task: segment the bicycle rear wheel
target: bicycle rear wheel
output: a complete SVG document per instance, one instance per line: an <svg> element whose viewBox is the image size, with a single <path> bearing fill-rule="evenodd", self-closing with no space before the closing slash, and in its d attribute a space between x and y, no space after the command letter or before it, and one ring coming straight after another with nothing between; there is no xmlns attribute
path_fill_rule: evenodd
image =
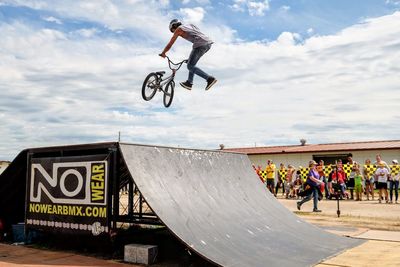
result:
<svg viewBox="0 0 400 267"><path fill-rule="evenodd" d="M167 83L166 87L165 87L163 100L164 104L164 105L167 109L171 104L174 96L174 91L175 83L172 79L171 81Z"/></svg>
<svg viewBox="0 0 400 267"><path fill-rule="evenodd" d="M145 79L142 86L142 96L144 100L148 101L152 99L156 93L159 86L159 80L158 76L154 73L150 73Z"/></svg>

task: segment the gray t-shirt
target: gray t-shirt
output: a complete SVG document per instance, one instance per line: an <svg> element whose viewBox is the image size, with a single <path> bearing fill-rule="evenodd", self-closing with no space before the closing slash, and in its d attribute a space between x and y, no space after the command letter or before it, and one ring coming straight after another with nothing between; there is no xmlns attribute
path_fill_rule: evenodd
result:
<svg viewBox="0 0 400 267"><path fill-rule="evenodd" d="M197 48L206 45L212 44L213 42L211 39L201 32L200 31L196 26L192 24L187 24L189 25L182 25L178 27L186 34L182 35L182 37L188 41L193 43L193 48Z"/></svg>

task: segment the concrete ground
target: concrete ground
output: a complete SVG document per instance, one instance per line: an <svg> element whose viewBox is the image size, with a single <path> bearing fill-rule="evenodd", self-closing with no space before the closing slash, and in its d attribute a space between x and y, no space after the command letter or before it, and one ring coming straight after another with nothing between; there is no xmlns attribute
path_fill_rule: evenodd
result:
<svg viewBox="0 0 400 267"><path fill-rule="evenodd" d="M52 267L75 266L87 267L96 266L102 267L121 266L136 266L129 264L122 264L115 261L101 259L79 255L70 252L54 251L44 250L23 246L16 246L5 244L0 244L0 266L17 266L32 267L43 266Z"/></svg>
<svg viewBox="0 0 400 267"><path fill-rule="evenodd" d="M322 210L320 214L312 212L313 206L312 200L306 203L301 207L301 211L297 211L296 200L292 199L283 199L278 196L280 202L286 207L307 221L328 231L339 235L348 236L354 238L361 238L367 240L363 244L324 261L316 266L320 267L335 266L339 267L348 266L400 266L400 204L394 204L378 203L378 201L362 201L358 202L350 200L344 200L339 202L340 213L340 217L337 216L337 201L331 200L324 200L318 203L318 208Z"/></svg>
<svg viewBox="0 0 400 267"><path fill-rule="evenodd" d="M357 238L361 238L367 240L363 244L324 261L315 266L322 267L335 266L339 267L348 266L400 266L400 204L379 204L378 201L365 201L357 202L348 200L340 201L340 206L341 216L337 218L337 202L332 200L328 201L324 200L318 203L322 213L312 213L312 201L305 203L299 212L296 207L296 200L288 199L284 199L278 195L278 200L286 207L305 220L326 230L335 234ZM16 246L4 244L0 244L0 266L46 266L50 267L73 266L137 266L130 264L124 264L119 262L80 255L70 252L52 251L23 246ZM160 264L155 266L165 266ZM177 265L167 265L170 266L179 266Z"/></svg>
<svg viewBox="0 0 400 267"><path fill-rule="evenodd" d="M317 225L326 225L349 226L375 230L400 231L400 204L394 204L378 203L378 201L361 201L343 200L339 202L340 217L337 216L337 201L333 200L323 200L319 202L318 207L323 212L319 213L312 213L313 205L312 200L303 204L300 211L297 210L295 199L285 199L278 196L279 201L287 208L308 221Z"/></svg>

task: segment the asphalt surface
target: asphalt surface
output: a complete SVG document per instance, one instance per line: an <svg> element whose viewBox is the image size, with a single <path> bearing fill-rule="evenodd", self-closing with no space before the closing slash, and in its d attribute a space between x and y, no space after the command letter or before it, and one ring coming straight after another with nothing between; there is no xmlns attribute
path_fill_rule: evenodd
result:
<svg viewBox="0 0 400 267"><path fill-rule="evenodd" d="M400 204L379 204L377 200L373 201L363 201L359 202L347 200L340 202L341 216L338 218L336 214L338 204L334 201L328 201L324 200L319 203L319 208L323 211L320 213L312 213L312 201L303 205L301 211L297 211L296 204L296 200L291 199L287 200L278 196L279 202L305 220L329 232L344 236L349 236L353 238L363 238L366 242L354 248L345 251L320 263L315 266L322 267L335 266L339 267L348 266L400 266ZM0 266L46 266L51 267L74 266L139 266L141 265L125 264L120 262L81 255L73 252L55 251L40 249L19 245L0 244ZM173 263L171 264L158 264L155 266L179 266Z"/></svg>

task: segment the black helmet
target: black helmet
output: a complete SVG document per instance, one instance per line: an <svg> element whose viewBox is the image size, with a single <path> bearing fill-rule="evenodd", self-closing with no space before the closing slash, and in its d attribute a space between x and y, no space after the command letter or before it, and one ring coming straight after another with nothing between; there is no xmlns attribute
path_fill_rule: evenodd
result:
<svg viewBox="0 0 400 267"><path fill-rule="evenodd" d="M173 33L176 29L178 27L183 24L181 22L181 21L177 19L173 19L173 21L172 19L169 25L169 30Z"/></svg>

